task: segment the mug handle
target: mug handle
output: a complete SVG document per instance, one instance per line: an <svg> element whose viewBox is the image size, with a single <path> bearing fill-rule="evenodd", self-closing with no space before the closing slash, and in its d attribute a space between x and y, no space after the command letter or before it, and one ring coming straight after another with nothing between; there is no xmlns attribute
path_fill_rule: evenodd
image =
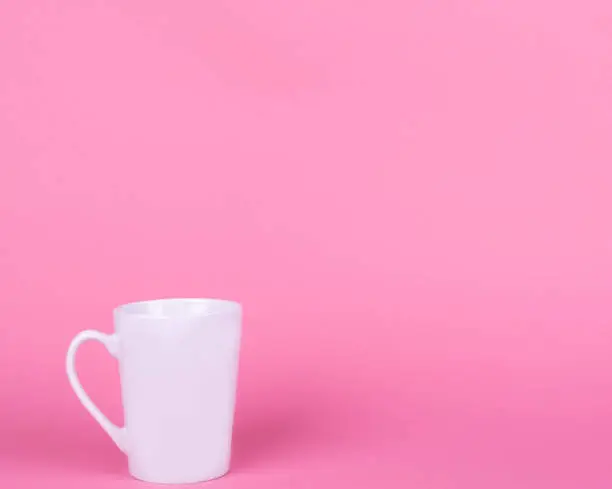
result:
<svg viewBox="0 0 612 489"><path fill-rule="evenodd" d="M117 339L116 335L110 335L94 330L86 330L77 334L71 342L66 357L66 370L69 382L77 397L86 409L110 437L122 452L126 453L125 440L125 427L119 427L111 422L100 410L93 402L83 388L78 378L75 367L75 358L77 350L84 342L91 341L96 341L102 343L110 354L115 358L117 351Z"/></svg>

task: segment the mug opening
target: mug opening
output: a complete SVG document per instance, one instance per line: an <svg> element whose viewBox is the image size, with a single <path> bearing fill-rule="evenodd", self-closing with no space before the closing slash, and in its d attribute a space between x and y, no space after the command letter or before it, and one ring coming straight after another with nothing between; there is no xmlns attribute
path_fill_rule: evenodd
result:
<svg viewBox="0 0 612 489"><path fill-rule="evenodd" d="M158 318L167 318L181 316L202 316L237 313L241 312L241 305L237 302L220 299L190 298L165 298L149 300L139 301L123 304L114 309L115 314L124 314L134 316L140 316Z"/></svg>

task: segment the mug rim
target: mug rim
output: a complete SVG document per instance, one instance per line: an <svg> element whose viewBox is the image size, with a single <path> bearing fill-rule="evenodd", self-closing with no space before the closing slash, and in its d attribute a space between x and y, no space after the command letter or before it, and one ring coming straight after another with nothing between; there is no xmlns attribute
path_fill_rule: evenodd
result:
<svg viewBox="0 0 612 489"><path fill-rule="evenodd" d="M171 318L177 316L174 314L164 314L149 312L143 309L150 305L157 305L173 303L196 303L215 306L218 310L201 313L191 313L187 315L192 317L218 315L236 313L241 313L242 309L242 305L236 301L226 299L212 298L178 297L165 297L161 298L133 301L118 305L113 310L113 315L124 315L132 317L163 318Z"/></svg>

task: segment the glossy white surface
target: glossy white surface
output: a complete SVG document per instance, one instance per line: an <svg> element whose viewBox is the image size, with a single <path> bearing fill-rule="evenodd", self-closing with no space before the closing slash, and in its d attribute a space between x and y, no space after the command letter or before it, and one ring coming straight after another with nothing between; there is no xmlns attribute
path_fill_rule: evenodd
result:
<svg viewBox="0 0 612 489"><path fill-rule="evenodd" d="M165 299L124 305L115 309L115 334L109 335L96 331L83 331L76 336L69 347L66 363L68 378L79 400L127 456L130 474L141 480L160 483L183 483L203 481L223 476L229 468L241 328L241 306L234 302L209 299ZM119 362L122 398L125 412L125 427L117 427L104 416L83 390L75 371L75 354L80 344L89 340L100 341Z"/></svg>

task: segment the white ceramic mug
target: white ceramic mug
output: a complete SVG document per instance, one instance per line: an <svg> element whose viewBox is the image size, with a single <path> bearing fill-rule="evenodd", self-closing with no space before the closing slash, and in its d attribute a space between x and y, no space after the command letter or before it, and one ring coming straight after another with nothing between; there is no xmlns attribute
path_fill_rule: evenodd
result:
<svg viewBox="0 0 612 489"><path fill-rule="evenodd" d="M128 458L129 471L135 478L149 482L166 483L185 483L206 481L224 475L229 468L241 328L241 305L235 302L211 299L163 299L121 305L114 310L115 334L108 334L91 330L81 332L73 340L67 353L66 366L70 383L80 401ZM81 344L89 340L100 341L113 357L118 358L125 423L124 427L115 426L93 403L80 384L75 369L75 354Z"/></svg>

